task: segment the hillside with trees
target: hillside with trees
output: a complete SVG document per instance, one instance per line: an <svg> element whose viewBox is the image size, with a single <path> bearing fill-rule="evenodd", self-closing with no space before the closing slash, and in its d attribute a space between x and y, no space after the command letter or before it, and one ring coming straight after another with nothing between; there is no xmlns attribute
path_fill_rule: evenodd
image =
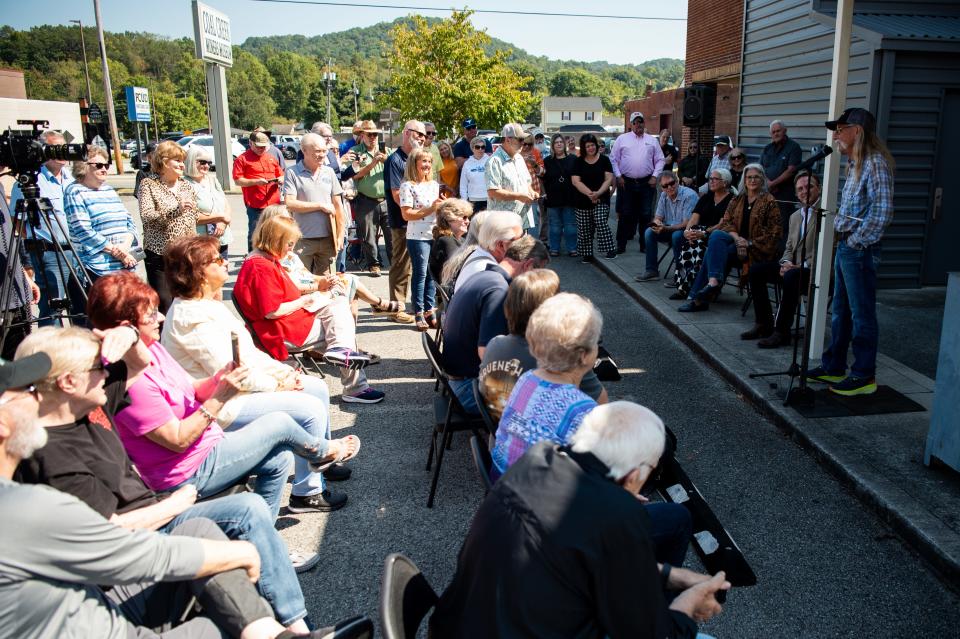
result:
<svg viewBox="0 0 960 639"><path fill-rule="evenodd" d="M413 16L386 23L312 37L293 35L248 38L243 44L234 47L234 66L227 71L231 121L234 127L247 129L272 122L310 122L326 118L326 86L322 78L329 60L337 78L331 93L334 127L354 121L354 85L357 89L357 107L361 118L376 119L381 110L409 104L399 92L393 75L401 72L394 63L394 35L435 28L446 20ZM149 87L155 100L155 111L160 130L185 130L206 126L205 78L201 62L195 58L193 41L189 38L172 39L147 33L105 33L118 123L130 135L134 129L126 122L125 85ZM512 77L521 78L521 116L531 123L539 120L539 100L544 95L576 96L599 95L607 112L619 113L623 100L643 94L649 85L656 90L680 85L683 75L683 61L672 59L651 60L634 65L614 65L603 62L560 61L534 55L483 34L484 53ZM86 94L79 29L72 26L43 25L22 31L6 26L0 27L0 65L23 70L29 99L73 100ZM102 81L94 27L84 28L94 101L104 107ZM466 12L466 28L472 29Z"/></svg>

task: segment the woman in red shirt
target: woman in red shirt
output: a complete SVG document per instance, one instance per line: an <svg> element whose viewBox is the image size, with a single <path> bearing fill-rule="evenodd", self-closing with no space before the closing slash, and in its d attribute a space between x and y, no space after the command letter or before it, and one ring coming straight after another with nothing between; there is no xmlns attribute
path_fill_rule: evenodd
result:
<svg viewBox="0 0 960 639"><path fill-rule="evenodd" d="M233 290L234 300L269 354L282 361L288 358L288 346L298 346L323 340L325 344L324 360L341 368L344 402L359 403L376 403L384 399L384 393L370 387L362 370L370 361L370 357L356 349L355 327L349 304L344 296L332 297L320 292L302 296L300 291L281 265L280 260L301 236L296 222L288 218L277 217L264 222L255 241L255 248L243 263Z"/></svg>

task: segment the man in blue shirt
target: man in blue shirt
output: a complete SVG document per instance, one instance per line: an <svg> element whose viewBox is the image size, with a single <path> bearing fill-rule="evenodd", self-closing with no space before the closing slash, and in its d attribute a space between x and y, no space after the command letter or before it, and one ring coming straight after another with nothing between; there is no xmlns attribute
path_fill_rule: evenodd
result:
<svg viewBox="0 0 960 639"><path fill-rule="evenodd" d="M453 147L454 157L456 163L459 171L466 160L472 156L471 143L478 132L476 119L471 118L467 118L462 122L463 136ZM485 141L485 152L488 156L493 153L492 145L488 137Z"/></svg>
<svg viewBox="0 0 960 639"><path fill-rule="evenodd" d="M681 244L685 227L698 201L697 193L690 188L681 185L673 172L665 171L659 177L661 190L653 223L644 232L646 267L644 274L635 278L638 281L651 281L659 279L657 243L670 243L673 249L673 257L676 262L679 258Z"/></svg>
<svg viewBox="0 0 960 639"><path fill-rule="evenodd" d="M836 120L825 122L826 127L834 132L833 139L838 150L848 158L848 168L839 210L834 222L837 245L834 266L834 289L830 346L823 353L822 365L804 373L808 380L828 383L832 392L846 396L875 393L877 389L875 377L878 330L876 311L876 286L880 255L880 241L893 216L893 157L875 132L875 118L868 110L850 107ZM847 349L852 345L854 360L847 376Z"/></svg>
<svg viewBox="0 0 960 639"><path fill-rule="evenodd" d="M84 315L86 300L83 294L83 286L71 275L70 266L85 281L80 265L69 244L68 224L64 208L64 191L74 180L66 169L67 160L48 160L41 168L37 178L40 196L49 200L52 207L52 214L42 214L39 227L27 223L24 240L41 294L39 305L39 326L53 325L51 301L69 297L71 314ZM60 131L46 130L38 136L42 143L50 145L65 144L65 138ZM16 213L17 202L24 198L19 183L12 190L10 202L11 215ZM57 251L58 244L63 252L63 258Z"/></svg>

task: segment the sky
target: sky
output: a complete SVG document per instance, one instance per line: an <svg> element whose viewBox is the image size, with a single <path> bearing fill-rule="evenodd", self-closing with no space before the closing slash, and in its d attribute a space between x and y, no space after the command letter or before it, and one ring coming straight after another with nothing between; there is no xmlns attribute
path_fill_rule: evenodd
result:
<svg viewBox="0 0 960 639"><path fill-rule="evenodd" d="M473 9L585 14L619 16L603 18L474 14L472 20L475 27L530 53L555 59L637 64L660 57L685 58L686 1L624 0L524 0L476 0L469 7ZM209 0L205 3L230 17L233 44L241 44L247 37L292 34L311 36L371 25L413 13L434 17L446 17L453 2L437 0L331 0L343 6L314 5L248 0ZM172 37L193 37L191 2L187 0L161 0L155 3L132 0L101 0L101 13L106 31L144 31ZM81 19L85 25L95 25L93 0L0 0L0 22L21 30L44 24L68 24L71 19ZM446 8L438 10L369 8L356 6L357 2L372 4ZM674 21L628 20L624 16L680 18Z"/></svg>

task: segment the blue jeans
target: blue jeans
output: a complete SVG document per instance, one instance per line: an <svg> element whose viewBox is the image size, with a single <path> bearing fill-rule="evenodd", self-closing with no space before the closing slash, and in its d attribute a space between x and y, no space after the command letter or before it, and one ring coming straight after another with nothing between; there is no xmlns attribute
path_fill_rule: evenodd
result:
<svg viewBox="0 0 960 639"><path fill-rule="evenodd" d="M435 284L428 271L428 263L433 241L406 239L407 248L412 264L411 295L415 313L423 313L435 307Z"/></svg>
<svg viewBox="0 0 960 639"><path fill-rule="evenodd" d="M479 409L477 405L472 386L473 378L466 378L462 380L449 380L451 388L465 410L471 414L479 414Z"/></svg>
<svg viewBox="0 0 960 639"><path fill-rule="evenodd" d="M651 520L651 536L654 542L656 559L658 563L667 563L676 567L682 567L692 534L692 519L688 510L683 506L678 504L657 502L644 505Z"/></svg>
<svg viewBox="0 0 960 639"><path fill-rule="evenodd" d="M533 222L532 226L524 229L526 233L530 235L535 239L539 239L540 227L539 207L538 203L535 202L531 204L531 209L529 214L532 218Z"/></svg>
<svg viewBox="0 0 960 639"><path fill-rule="evenodd" d="M261 213L265 209L259 208L255 208L247 206L246 208L246 212L248 220L248 235L247 239L248 251L253 250L252 242L254 230L255 229Z"/></svg>
<svg viewBox="0 0 960 639"><path fill-rule="evenodd" d="M83 294L83 288L71 274L68 266L58 260L58 254L54 251L43 251L39 257L30 249L29 254L35 273L35 281L41 289L41 295L39 303L39 326L49 326L54 325L54 321L50 318L51 310L48 301L69 295L70 307L67 312L73 315L84 315L86 311L86 300ZM70 264L80 277L85 279L79 262L72 251L65 251L64 255L68 258ZM83 326L83 319L71 320ZM64 281L69 281L69 287L65 287Z"/></svg>
<svg viewBox="0 0 960 639"><path fill-rule="evenodd" d="M261 497L252 493L241 493L195 504L179 515L162 528L161 532L168 533L185 521L197 518L211 519L231 540L244 540L254 544L261 558L261 574L257 585L260 592L271 605L280 623L287 626L305 617L307 613L302 591L294 569L289 559L287 546L276 530L269 508Z"/></svg>
<svg viewBox="0 0 960 639"><path fill-rule="evenodd" d="M326 454L329 442L308 433L287 414L274 412L255 420L241 429L229 432L210 452L192 477L181 484L194 484L201 499L221 492L252 474L256 475L254 491L264 498L271 510L272 519L278 516L283 488L286 482L291 460L291 451L312 461L320 462Z"/></svg>
<svg viewBox="0 0 960 639"><path fill-rule="evenodd" d="M854 361L850 369L850 375L861 378L870 378L875 376L878 341L878 327L876 311L876 295L877 273L880 261L880 243L859 250L851 248L843 241L837 247L834 265L835 276L830 345L823 354L822 367L832 374L842 375L847 369L847 349L852 344Z"/></svg>
<svg viewBox="0 0 960 639"><path fill-rule="evenodd" d="M714 230L709 236L707 248L703 259L703 263L691 288L688 299L692 299L707 285L709 278L717 278L722 283L725 278L731 259L736 259L737 252L735 243L732 237L726 231Z"/></svg>
<svg viewBox="0 0 960 639"><path fill-rule="evenodd" d="M577 250L577 233L575 208L571 206L565 207L547 207L549 223L549 250L559 252L561 248L561 235L567 252L573 252Z"/></svg>
<svg viewBox="0 0 960 639"><path fill-rule="evenodd" d="M680 246L683 239L683 230L677 230L672 232L657 233L651 228L647 228L644 233L646 264L646 271L658 271L658 242L671 245L673 250L673 261L678 260L680 253Z"/></svg>
<svg viewBox="0 0 960 639"><path fill-rule="evenodd" d="M274 412L282 412L294 419L305 431L314 437L326 440L330 440L329 407L329 392L323 380L303 374L302 379L304 388L300 391L253 393L239 398L241 405L237 416L227 429L231 431L243 428L266 414ZM303 457L296 457L294 462L295 472L292 494L302 497L321 493L325 487L322 473L310 471L308 462Z"/></svg>

